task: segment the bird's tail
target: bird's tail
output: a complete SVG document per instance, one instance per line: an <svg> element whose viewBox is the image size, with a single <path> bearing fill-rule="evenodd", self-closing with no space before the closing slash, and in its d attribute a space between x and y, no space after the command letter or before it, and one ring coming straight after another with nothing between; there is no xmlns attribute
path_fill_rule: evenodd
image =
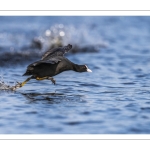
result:
<svg viewBox="0 0 150 150"><path fill-rule="evenodd" d="M27 70L22 76L27 76L32 75L31 71Z"/></svg>

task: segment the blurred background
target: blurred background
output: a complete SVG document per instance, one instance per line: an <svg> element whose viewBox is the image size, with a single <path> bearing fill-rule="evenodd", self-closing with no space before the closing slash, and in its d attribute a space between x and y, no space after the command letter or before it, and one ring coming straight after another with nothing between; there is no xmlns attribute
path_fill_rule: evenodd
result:
<svg viewBox="0 0 150 150"><path fill-rule="evenodd" d="M0 133L44 133L49 134L53 133L62 134L80 134L84 133L99 134L109 134L150 133L150 100L149 96L150 92L150 34L150 17L139 16L48 16L1 16L0 19L0 101ZM22 76L25 71L27 66L31 63L40 59L43 53L49 49L56 47L68 45L69 43L73 46L72 50L67 53L66 57L73 62L79 64L85 64L94 72L90 73L77 73L72 71L64 72L55 77L56 81L56 86L52 85L50 81L40 81L32 80L23 87L14 92L2 90L2 85L6 84L13 85L18 81L21 82L27 78Z"/></svg>
<svg viewBox="0 0 150 150"><path fill-rule="evenodd" d="M42 54L49 49L56 47L67 45L70 43L74 46L71 53L86 52L98 52L100 48L108 47L108 42L103 39L101 34L106 34L104 33L100 33L101 28L99 26L103 26L102 22L96 20L101 18L98 17L31 17L33 16L27 17L10 17L1 17L0 34L1 50L3 51L1 57L1 65L9 65L9 63L17 64L23 63L23 61L35 60L40 59ZM105 18L102 19L105 20ZM6 62L7 59L7 64Z"/></svg>

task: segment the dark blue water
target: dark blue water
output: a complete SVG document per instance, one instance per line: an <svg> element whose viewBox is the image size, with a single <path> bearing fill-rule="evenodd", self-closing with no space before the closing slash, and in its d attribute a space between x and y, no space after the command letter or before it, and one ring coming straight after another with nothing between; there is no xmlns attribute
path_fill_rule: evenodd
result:
<svg viewBox="0 0 150 150"><path fill-rule="evenodd" d="M22 82L27 78L21 75L25 72L27 66L34 61L38 60L47 49L52 46L72 44L76 52L67 54L66 57L75 63L81 64L85 64L94 72L90 73L79 73L71 71L64 72L54 77L56 81L56 86L47 80L41 81L32 80L23 87L14 92L7 90L0 90L0 133L32 133L36 134L40 133L49 134L83 134L87 133L92 134L138 134L142 133L146 134L150 133L150 17L70 17L20 17L0 17L0 70L1 80L10 85L14 85L16 81Z"/></svg>

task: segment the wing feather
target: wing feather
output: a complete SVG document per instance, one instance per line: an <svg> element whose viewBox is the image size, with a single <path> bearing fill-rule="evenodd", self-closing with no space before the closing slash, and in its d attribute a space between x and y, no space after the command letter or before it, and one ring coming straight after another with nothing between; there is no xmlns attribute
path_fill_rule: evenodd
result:
<svg viewBox="0 0 150 150"><path fill-rule="evenodd" d="M72 47L72 45L68 44L67 46L61 47L56 48L48 50L44 55L43 55L41 60L49 60L60 61L58 60L57 60L57 56L64 56L64 54L68 52Z"/></svg>

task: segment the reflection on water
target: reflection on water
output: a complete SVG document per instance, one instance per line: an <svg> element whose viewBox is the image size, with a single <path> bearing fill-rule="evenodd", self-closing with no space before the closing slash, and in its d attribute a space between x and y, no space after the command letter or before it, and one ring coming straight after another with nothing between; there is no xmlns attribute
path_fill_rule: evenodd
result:
<svg viewBox="0 0 150 150"><path fill-rule="evenodd" d="M71 102L75 101L79 101L77 102L81 101L79 102L83 101L82 98L84 96L80 95L69 95L65 93L58 93L54 92L56 93L21 93L29 102L30 103L39 102L37 101L41 101L45 102L44 101L49 104L60 103L63 101L73 101Z"/></svg>

